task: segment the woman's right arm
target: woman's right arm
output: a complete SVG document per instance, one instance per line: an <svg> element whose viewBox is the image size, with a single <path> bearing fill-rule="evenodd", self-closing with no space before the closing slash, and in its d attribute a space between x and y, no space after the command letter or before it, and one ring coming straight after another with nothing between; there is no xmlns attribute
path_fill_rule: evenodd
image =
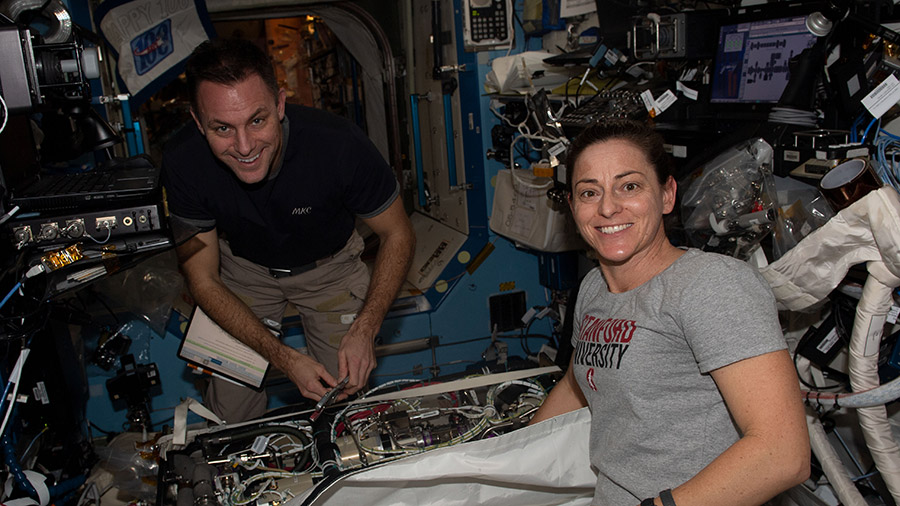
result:
<svg viewBox="0 0 900 506"><path fill-rule="evenodd" d="M587 406L587 402L581 390L574 377L572 360L570 363L568 369L563 377L550 393L529 423L531 425L558 415L572 411Z"/></svg>

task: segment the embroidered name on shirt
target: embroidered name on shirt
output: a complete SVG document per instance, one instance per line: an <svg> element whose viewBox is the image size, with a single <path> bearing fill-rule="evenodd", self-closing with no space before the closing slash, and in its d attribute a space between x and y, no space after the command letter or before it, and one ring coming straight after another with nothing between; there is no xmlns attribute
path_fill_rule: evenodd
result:
<svg viewBox="0 0 900 506"><path fill-rule="evenodd" d="M292 215L310 215L312 210L312 209L311 205L307 207L302 207L294 208L292 212Z"/></svg>

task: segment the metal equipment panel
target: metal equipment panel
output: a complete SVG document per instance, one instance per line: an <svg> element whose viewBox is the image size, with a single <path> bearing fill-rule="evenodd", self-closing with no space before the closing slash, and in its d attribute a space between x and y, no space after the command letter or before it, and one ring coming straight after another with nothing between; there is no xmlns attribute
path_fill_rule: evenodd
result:
<svg viewBox="0 0 900 506"><path fill-rule="evenodd" d="M416 208L435 219L463 233L468 234L467 200L462 137L461 133L460 94L458 88L457 73L466 70L459 68L456 50L456 34L452 2L437 2L429 0L415 0L413 4L414 16L420 20L412 26L414 40L432 42L427 44L415 44L413 50L414 67L411 85L410 106L412 110L411 138L414 143L417 193ZM420 22L429 19L431 23Z"/></svg>

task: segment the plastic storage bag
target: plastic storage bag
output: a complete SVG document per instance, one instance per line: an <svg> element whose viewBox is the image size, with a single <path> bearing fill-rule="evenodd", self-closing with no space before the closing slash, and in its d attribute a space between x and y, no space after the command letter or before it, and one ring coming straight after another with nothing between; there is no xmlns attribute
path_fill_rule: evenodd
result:
<svg viewBox="0 0 900 506"><path fill-rule="evenodd" d="M752 139L737 144L722 153L690 175L687 183L679 185L687 188L682 199L682 214L685 231L692 244L700 249L717 252L746 260L760 242L773 230L776 213L773 194L774 184L772 172L773 149L764 139Z"/></svg>

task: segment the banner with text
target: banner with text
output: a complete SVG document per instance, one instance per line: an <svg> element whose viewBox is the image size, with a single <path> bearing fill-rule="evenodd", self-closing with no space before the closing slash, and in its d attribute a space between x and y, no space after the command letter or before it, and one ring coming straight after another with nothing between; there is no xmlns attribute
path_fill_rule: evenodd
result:
<svg viewBox="0 0 900 506"><path fill-rule="evenodd" d="M185 60L196 46L214 36L214 30L209 19L204 0L106 0L94 11L100 33L115 54L120 84L132 95L131 104L134 109L165 85L172 81L182 71Z"/></svg>

